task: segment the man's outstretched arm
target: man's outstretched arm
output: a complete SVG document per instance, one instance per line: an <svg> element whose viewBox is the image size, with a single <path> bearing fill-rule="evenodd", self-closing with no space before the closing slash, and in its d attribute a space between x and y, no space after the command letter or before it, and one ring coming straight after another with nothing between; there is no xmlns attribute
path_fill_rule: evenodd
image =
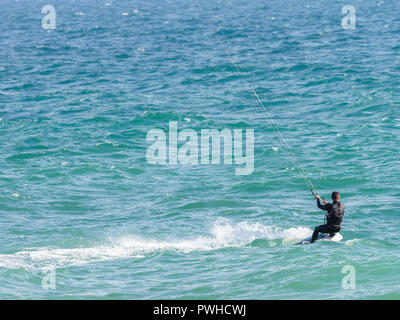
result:
<svg viewBox="0 0 400 320"><path fill-rule="evenodd" d="M327 201L323 200L324 204L323 206L320 202L320 198L319 195L316 196L317 200L317 204L318 208L320 208L322 210L329 211L331 207L331 203L330 205Z"/></svg>

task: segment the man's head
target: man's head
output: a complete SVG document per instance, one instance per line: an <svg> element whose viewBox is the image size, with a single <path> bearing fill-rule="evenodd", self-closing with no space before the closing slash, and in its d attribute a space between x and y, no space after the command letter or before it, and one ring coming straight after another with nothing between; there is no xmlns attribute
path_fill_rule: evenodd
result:
<svg viewBox="0 0 400 320"><path fill-rule="evenodd" d="M333 193L332 191L332 196L331 196L333 201L340 201L340 193L335 191Z"/></svg>

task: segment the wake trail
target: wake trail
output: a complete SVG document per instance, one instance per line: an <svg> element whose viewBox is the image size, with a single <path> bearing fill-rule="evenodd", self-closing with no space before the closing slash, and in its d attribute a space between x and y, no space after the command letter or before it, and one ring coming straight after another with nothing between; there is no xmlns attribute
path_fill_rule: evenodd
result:
<svg viewBox="0 0 400 320"><path fill-rule="evenodd" d="M246 221L233 223L227 219L219 219L212 224L208 236L200 236L192 239L174 240L165 240L147 239L133 235L124 236L109 240L106 244L101 244L97 246L81 248L62 248L42 247L24 250L10 254L0 254L0 268L15 269L23 268L26 269L38 269L50 266L59 267L77 266L95 262L127 258L142 258L150 254L167 251L185 252L202 251L207 251L230 247L244 247L257 239L276 240L282 239L282 244L309 236L311 233L311 229L303 227L284 229L277 227L264 225L260 223L250 223Z"/></svg>

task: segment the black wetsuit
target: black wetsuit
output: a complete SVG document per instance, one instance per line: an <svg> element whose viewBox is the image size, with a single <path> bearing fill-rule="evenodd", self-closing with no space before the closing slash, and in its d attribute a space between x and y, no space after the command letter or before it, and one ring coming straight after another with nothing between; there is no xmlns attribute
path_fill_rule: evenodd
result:
<svg viewBox="0 0 400 320"><path fill-rule="evenodd" d="M344 212L344 205L337 201L334 201L332 205L329 203L325 205L321 205L320 201L321 200L317 199L317 204L318 208L329 212L326 217L327 223L316 227L312 235L311 243L315 242L320 232L323 233L333 234L339 232L341 228L342 219Z"/></svg>

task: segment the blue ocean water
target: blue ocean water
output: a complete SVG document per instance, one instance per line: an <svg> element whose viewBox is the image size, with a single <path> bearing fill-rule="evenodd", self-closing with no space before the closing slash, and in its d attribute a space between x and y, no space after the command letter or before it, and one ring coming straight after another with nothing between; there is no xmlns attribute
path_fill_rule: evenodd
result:
<svg viewBox="0 0 400 320"><path fill-rule="evenodd" d="M400 299L399 207L400 187L399 135L400 127L399 3L395 0L357 1L248 1L238 0L204 1L162 0L158 1L98 0L58 1L1 0L0 69L0 299ZM254 171L248 175L235 175L236 164L149 164L145 154L151 144L145 139L148 131L157 128L168 132L169 121L176 121L179 129L254 129ZM275 122L302 168L326 199L334 189L340 192L346 207L340 242L322 241L314 245L294 246L295 242L310 235L314 226L323 223L323 212L317 209L312 195L274 130ZM56 11L56 28L48 31L42 27L44 5L53 5ZM355 29L343 29L342 6L354 5L356 17ZM346 266L355 271L354 287L346 287ZM248 87L254 87L267 111L258 106ZM50 276L54 276L54 287L44 285Z"/></svg>

